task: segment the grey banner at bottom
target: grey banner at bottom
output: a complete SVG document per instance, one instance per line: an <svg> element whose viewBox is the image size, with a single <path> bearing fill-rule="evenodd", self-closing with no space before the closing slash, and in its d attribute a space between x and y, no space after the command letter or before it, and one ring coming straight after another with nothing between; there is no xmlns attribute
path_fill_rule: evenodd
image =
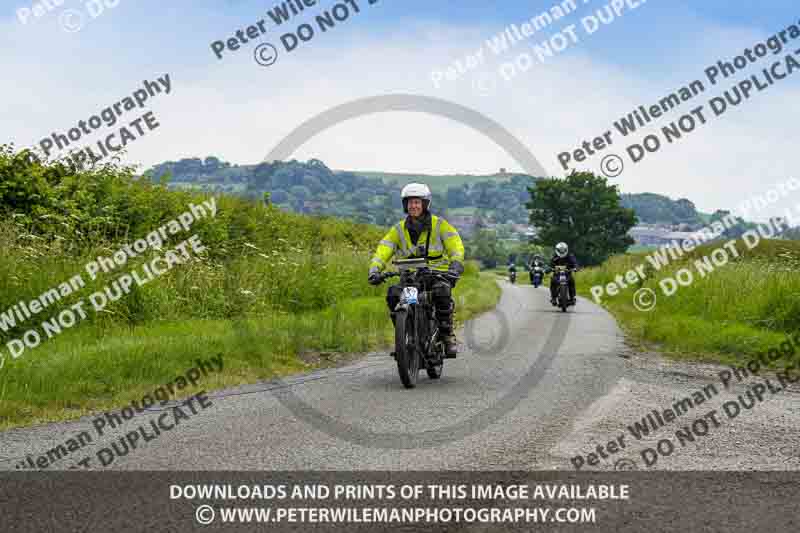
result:
<svg viewBox="0 0 800 533"><path fill-rule="evenodd" d="M776 472L410 472L157 472L0 472L0 530L7 532L56 532L251 531L261 529L272 531L417 531L648 531L800 531L800 473Z"/></svg>

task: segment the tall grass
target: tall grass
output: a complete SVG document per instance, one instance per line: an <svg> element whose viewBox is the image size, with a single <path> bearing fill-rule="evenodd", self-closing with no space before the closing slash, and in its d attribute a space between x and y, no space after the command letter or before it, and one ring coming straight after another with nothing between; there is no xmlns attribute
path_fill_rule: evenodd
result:
<svg viewBox="0 0 800 533"><path fill-rule="evenodd" d="M315 252L310 250L311 242L285 232L273 232L266 228L250 239L258 243L229 241L223 245L208 246L208 254L181 265L141 287L136 286L130 295L111 304L101 314L90 313L87 322L98 322L112 328L121 325L135 325L155 320L184 318L199 319L226 318L277 309L292 312L320 309L345 297L365 296L373 292L363 283L365 264L369 259L368 240L378 241L381 231L364 226L362 246L344 242L321 243L315 240L314 245L324 244L323 250ZM60 246L6 226L0 228L0 246L5 251L0 258L0 313L21 301L29 302L79 273L86 284L85 288L59 301L57 305L11 330L0 334L2 341L17 337L29 327L106 286L121 275L135 270L141 272L143 263L164 252L151 250L111 272L102 274L93 280L86 274L85 265L101 255L110 257L121 243L106 243L68 254ZM272 218L285 219L286 225L301 222L302 217L264 210L265 222ZM321 226L330 221L318 218L315 223Z"/></svg>
<svg viewBox="0 0 800 533"><path fill-rule="evenodd" d="M359 257L337 257L336 279L345 277L344 264L350 266L348 283L341 286L354 290L353 294L330 295L328 290L312 296L328 302L324 308L292 312L279 305L269 308L260 301L260 288L252 283L243 285L250 294L242 296L247 313L228 318L196 318L169 314L158 316L148 302L144 306L151 319L135 325L98 321L83 324L58 336L10 363L0 373L0 429L43 421L65 419L121 405L146 393L196 365L195 361L222 353L226 371L203 380L202 386L207 389L253 382L301 371L309 367L298 355L308 352L362 352L391 345L393 334L385 303L385 288L370 288L365 281L365 262ZM456 318L462 322L479 312L493 308L501 290L489 276L480 276L471 264L454 293L457 304ZM172 304L159 297L156 290L154 299L164 309L183 307L186 303ZM196 301L213 303L213 295L197 294ZM242 277L229 280L232 284L252 274L245 271Z"/></svg>
<svg viewBox="0 0 800 533"><path fill-rule="evenodd" d="M642 264L646 265L647 279L623 290L617 296L603 296L603 304L617 316L633 340L656 345L659 349L688 357L735 363L777 346L788 336L800 332L800 243L795 241L763 240L751 250L741 241L737 241L736 248L740 255L702 278L694 264L720 245L710 244L699 248L656 272L646 260L644 253L613 257L602 266L578 273L577 281L580 293L591 299L591 286L610 283L616 277ZM692 285L679 287L675 294L666 296L658 283L668 277L675 278L677 271L685 268L692 272L694 279ZM641 288L650 288L657 294L657 303L652 311L639 311L633 304L634 293Z"/></svg>
<svg viewBox="0 0 800 533"><path fill-rule="evenodd" d="M0 428L72 417L121 405L180 375L203 359L222 353L226 370L201 383L207 389L256 381L303 370L309 366L298 356L306 352L361 352L390 344L393 335L385 304L385 287L370 287L366 282L367 268L374 247L385 231L381 228L330 218L300 216L240 198L216 195L217 215L197 222L190 231L173 236L164 250L196 233L208 251L143 285L95 314L86 298L122 275L135 270L163 251L152 249L92 281L83 268L99 256L111 256L121 245L142 237L186 210L189 203L198 204L212 197L192 192L170 191L163 186L138 180L127 170L110 168L88 171L38 163L4 149L0 151L0 250L0 314L21 301L29 302L79 273L87 285L23 323L0 333L0 353L5 354L5 366L0 371ZM78 301L85 301L86 319L13 360L5 344L49 319ZM475 265L470 263L456 293L460 320L495 305L500 291L492 280L480 276Z"/></svg>

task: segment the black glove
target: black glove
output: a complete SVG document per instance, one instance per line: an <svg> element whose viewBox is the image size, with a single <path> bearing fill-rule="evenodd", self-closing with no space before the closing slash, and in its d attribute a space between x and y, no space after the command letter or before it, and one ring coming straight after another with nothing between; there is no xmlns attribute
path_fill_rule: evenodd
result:
<svg viewBox="0 0 800 533"><path fill-rule="evenodd" d="M383 280L381 274L378 272L370 272L368 277L368 281L371 285L375 285L376 286L381 284Z"/></svg>
<svg viewBox="0 0 800 533"><path fill-rule="evenodd" d="M464 272L464 267L462 263L458 261L453 261L449 266L448 272L459 278Z"/></svg>

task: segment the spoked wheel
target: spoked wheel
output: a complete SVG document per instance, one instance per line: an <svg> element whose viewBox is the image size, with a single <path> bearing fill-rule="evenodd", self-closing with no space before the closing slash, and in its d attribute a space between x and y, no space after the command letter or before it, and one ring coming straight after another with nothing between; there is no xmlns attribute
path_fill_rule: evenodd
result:
<svg viewBox="0 0 800 533"><path fill-rule="evenodd" d="M567 311L569 298L568 297L568 288L565 286L561 286L560 288L559 303L563 313Z"/></svg>
<svg viewBox="0 0 800 533"><path fill-rule="evenodd" d="M396 360L401 381L406 388L415 388L419 370L419 354L417 353L414 324L413 315L410 315L407 310L401 310L396 312L395 342Z"/></svg>

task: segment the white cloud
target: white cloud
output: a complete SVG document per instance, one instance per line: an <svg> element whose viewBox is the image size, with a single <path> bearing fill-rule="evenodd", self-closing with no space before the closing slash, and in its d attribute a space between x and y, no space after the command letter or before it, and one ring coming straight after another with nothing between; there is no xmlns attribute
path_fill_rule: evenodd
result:
<svg viewBox="0 0 800 533"><path fill-rule="evenodd" d="M379 39L360 32L329 34L280 59L270 68L257 67L252 58L252 46L219 63L208 54L207 64L189 66L159 65L158 57L149 58L149 67L122 68L124 58L120 58L120 75L114 78L110 65L98 67L87 60L85 40L79 48L61 35L23 47L20 26L3 24L3 29L15 33L14 57L2 60L2 68L21 77L19 84L3 84L3 134L23 145L35 143L54 129L64 130L137 88L139 80L171 72L174 93L154 99L152 108L162 126L130 146L129 161L148 165L182 157L215 155L235 163L255 163L296 126L326 109L362 97L391 93L424 94L444 98L473 108L496 120L527 144L549 172L562 175L555 155L614 128L611 123L638 106L654 103L692 78L676 77L675 72L700 78L707 57L733 53L756 40L760 33L743 28L710 28L708 33L699 32L695 45L709 48L698 51L689 69L681 56L665 57L663 79L653 78L657 70L611 65L592 56L592 41L583 42L577 50L523 73L509 83L499 80L489 96L481 96L473 86L474 73L435 90L429 74L476 50L495 29L422 24L399 29L388 38ZM655 192L692 199L702 211L735 206L748 196L789 177L794 170L791 143L800 115L797 81L787 80L676 143L628 168L615 180L624 192ZM417 113L384 113L344 123L318 136L295 154L300 159L319 157L335 168L442 173L494 172L501 167L517 170L517 165L493 142L461 125ZM39 66L42 56L57 46L64 50L48 69ZM680 108L685 113L721 90L716 88ZM628 141L614 132L612 150L622 156ZM677 110L645 131L651 133L682 115ZM602 155L587 162L588 169L598 171ZM479 72L495 73L495 58ZM335 49L329 47L343 41L351 44Z"/></svg>

